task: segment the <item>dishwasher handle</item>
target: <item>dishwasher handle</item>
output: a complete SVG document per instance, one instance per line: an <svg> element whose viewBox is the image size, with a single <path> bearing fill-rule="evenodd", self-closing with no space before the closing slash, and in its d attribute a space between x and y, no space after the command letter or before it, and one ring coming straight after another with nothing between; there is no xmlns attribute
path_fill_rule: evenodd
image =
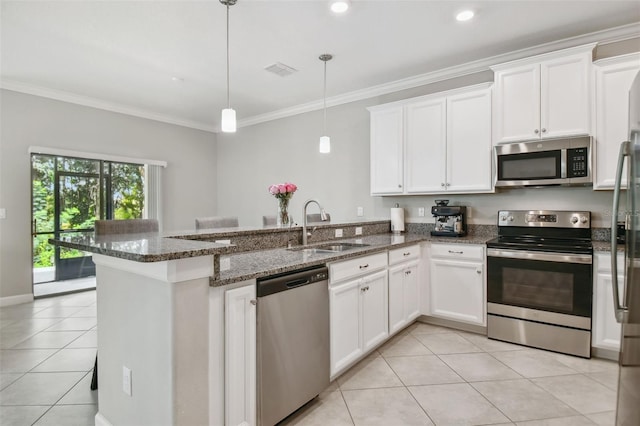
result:
<svg viewBox="0 0 640 426"><path fill-rule="evenodd" d="M257 279L257 297L259 298L284 291L291 290L307 285L322 281L328 281L328 268L324 265L319 265L308 268L287 272L262 278Z"/></svg>

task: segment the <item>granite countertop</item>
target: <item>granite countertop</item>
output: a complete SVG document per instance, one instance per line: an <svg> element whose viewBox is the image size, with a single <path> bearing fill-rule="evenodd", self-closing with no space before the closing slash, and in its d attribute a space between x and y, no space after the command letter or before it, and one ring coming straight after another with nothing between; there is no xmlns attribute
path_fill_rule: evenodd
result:
<svg viewBox="0 0 640 426"><path fill-rule="evenodd" d="M158 232L134 234L120 234L96 236L94 232L80 232L61 235L59 239L50 239L49 241L56 245L128 260L140 262L155 262L185 258L228 253L232 250L233 245L176 238Z"/></svg>
<svg viewBox="0 0 640 426"><path fill-rule="evenodd" d="M302 251L283 248L241 253L221 257L220 263L221 267L219 279L211 279L211 286L222 286L241 281L292 271L298 269L361 256L391 249L403 247L425 241L440 243L469 244L484 244L495 236L469 236L456 238L446 237L434 237L422 234L404 234L400 235L388 234L379 234L350 239L338 240L332 240L331 243L346 242L369 244L368 246L351 249L347 251L332 253L306 253ZM319 243L312 246L321 245L324 243Z"/></svg>
<svg viewBox="0 0 640 426"><path fill-rule="evenodd" d="M611 242L609 241L592 241L593 251L596 252L611 252ZM623 244L618 244L617 247L617 252L624 252L625 250L625 245Z"/></svg>

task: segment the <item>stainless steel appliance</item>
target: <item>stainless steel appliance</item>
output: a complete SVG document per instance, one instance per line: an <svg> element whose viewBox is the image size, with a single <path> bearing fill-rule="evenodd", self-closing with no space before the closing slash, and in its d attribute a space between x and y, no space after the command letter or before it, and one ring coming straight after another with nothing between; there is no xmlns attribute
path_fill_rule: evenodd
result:
<svg viewBox="0 0 640 426"><path fill-rule="evenodd" d="M640 227L640 216L638 212L640 207L640 75L639 72L632 85L629 96L629 140L621 144L618 162L613 204L611 236L612 287L616 320L622 324L621 349L619 360L620 369L617 399L616 426L640 426ZM623 166L625 158L628 158L627 171L627 201L625 215L625 263L623 293L618 294L617 247L616 228L618 217Z"/></svg>
<svg viewBox="0 0 640 426"><path fill-rule="evenodd" d="M257 352L258 424L265 426L275 425L328 387L330 374L329 317L328 271L324 265L268 277L257 280Z"/></svg>
<svg viewBox="0 0 640 426"><path fill-rule="evenodd" d="M467 228L466 225L466 206L448 206L449 200L436 200L436 206L432 206L431 211L432 214L435 218L435 227L431 234L433 236L441 236L460 237L466 235Z"/></svg>
<svg viewBox="0 0 640 426"><path fill-rule="evenodd" d="M557 186L588 186L592 184L591 161L591 152L592 138L587 136L569 138L541 140L531 142L503 144L495 147L496 163L496 187Z"/></svg>
<svg viewBox="0 0 640 426"><path fill-rule="evenodd" d="M592 256L590 211L553 211L534 210L530 211L498 211L498 238L487 242L487 273L488 305L487 332L489 338L517 343L525 345L589 358L591 351L592 281Z"/></svg>

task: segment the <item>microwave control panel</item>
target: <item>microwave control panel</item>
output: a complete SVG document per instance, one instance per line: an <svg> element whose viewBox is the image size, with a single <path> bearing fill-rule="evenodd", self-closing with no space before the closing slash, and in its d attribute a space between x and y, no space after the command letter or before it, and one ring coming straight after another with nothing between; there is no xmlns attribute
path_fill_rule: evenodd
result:
<svg viewBox="0 0 640 426"><path fill-rule="evenodd" d="M585 148L579 148L567 149L567 178L580 177L588 177L588 148L584 147Z"/></svg>

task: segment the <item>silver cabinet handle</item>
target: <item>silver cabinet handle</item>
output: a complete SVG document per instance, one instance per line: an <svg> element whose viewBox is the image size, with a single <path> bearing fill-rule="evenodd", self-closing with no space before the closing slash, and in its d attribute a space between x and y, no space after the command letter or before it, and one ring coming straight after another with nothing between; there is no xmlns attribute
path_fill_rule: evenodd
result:
<svg viewBox="0 0 640 426"><path fill-rule="evenodd" d="M251 301L250 299L250 304L255 306L257 304L257 300L256 299L252 299Z"/></svg>
<svg viewBox="0 0 640 426"><path fill-rule="evenodd" d="M402 256L406 256L404 257L411 255L411 252L406 252L402 254L404 255Z"/></svg>
<svg viewBox="0 0 640 426"><path fill-rule="evenodd" d="M546 133L547 131L547 129L545 128L543 128L541 129L542 133Z"/></svg>
<svg viewBox="0 0 640 426"><path fill-rule="evenodd" d="M447 251L451 254L462 254L465 252L461 251L455 251L449 250Z"/></svg>
<svg viewBox="0 0 640 426"><path fill-rule="evenodd" d="M446 183L445 186L448 187L450 186L450 183Z"/></svg>
<svg viewBox="0 0 640 426"><path fill-rule="evenodd" d="M445 187L445 183L441 183L441 187Z"/></svg>
<svg viewBox="0 0 640 426"><path fill-rule="evenodd" d="M617 219L619 208L620 189L622 177L622 171L625 157L630 157L632 153L631 141L626 141L621 144L618 159L613 198L611 234L611 266L613 299L615 314L617 322L622 323L628 322L628 307L621 304L618 288L617 263L617 238L615 230L617 229ZM628 164L630 176L633 173L634 161L629 161ZM625 275L625 286L628 285L628 280Z"/></svg>
<svg viewBox="0 0 640 426"><path fill-rule="evenodd" d="M539 134L539 130L537 129L535 129L534 132L535 134Z"/></svg>
<svg viewBox="0 0 640 426"><path fill-rule="evenodd" d="M366 290L365 286L364 288L363 286L360 290L362 290L360 291L364 293Z"/></svg>
<svg viewBox="0 0 640 426"><path fill-rule="evenodd" d="M412 273L411 270L407 270L409 271L405 271L405 275L410 275Z"/></svg>
<svg viewBox="0 0 640 426"><path fill-rule="evenodd" d="M482 272L482 270L478 269L476 271L477 274L481 274Z"/></svg>
<svg viewBox="0 0 640 426"><path fill-rule="evenodd" d="M359 269L365 269L369 267L369 264L364 264L366 265L361 265L360 264Z"/></svg>
<svg viewBox="0 0 640 426"><path fill-rule="evenodd" d="M402 188L402 185L400 184L398 184L398 188Z"/></svg>

